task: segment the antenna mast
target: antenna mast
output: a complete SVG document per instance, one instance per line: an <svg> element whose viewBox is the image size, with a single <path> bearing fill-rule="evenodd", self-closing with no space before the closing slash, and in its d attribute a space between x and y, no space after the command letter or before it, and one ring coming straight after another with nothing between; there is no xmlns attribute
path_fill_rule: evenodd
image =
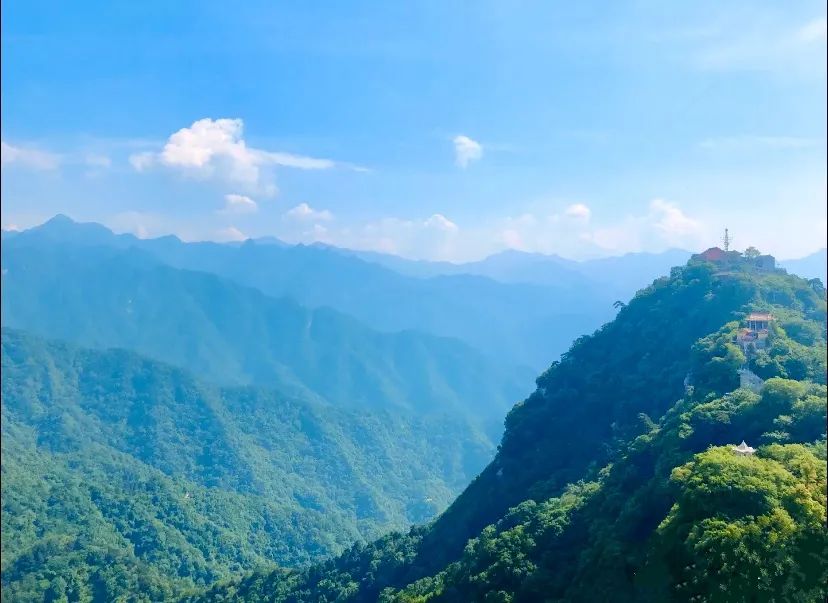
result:
<svg viewBox="0 0 828 603"><path fill-rule="evenodd" d="M726 227L725 230L724 237L723 239L724 251L729 251L732 240L729 235L729 231Z"/></svg>

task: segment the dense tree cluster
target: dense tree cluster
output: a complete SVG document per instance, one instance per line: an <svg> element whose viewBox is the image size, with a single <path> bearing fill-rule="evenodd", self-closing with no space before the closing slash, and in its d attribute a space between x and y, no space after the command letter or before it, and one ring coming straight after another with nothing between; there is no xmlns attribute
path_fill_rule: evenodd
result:
<svg viewBox="0 0 828 603"><path fill-rule="evenodd" d="M221 388L201 383L182 371L125 351L92 351L45 341L20 331L2 330L2 584L4 601L66 600L75 601L111 601L129 593L151 602L258 567L295 566L339 552L352 543L427 520L449 502L488 459L492 451L487 439L453 416L418 417L388 412L355 412L255 388Z"/></svg>
<svg viewBox="0 0 828 603"><path fill-rule="evenodd" d="M736 266L724 273L715 265L693 261L639 293L608 326L580 340L538 380L538 390L509 414L506 433L497 457L444 514L428 526L353 549L336 559L300 572L256 572L247 578L217 585L190 600L219 602L238 601L318 602L323 601L443 602L628 601L823 601L828 593L828 533L826 529L826 479L825 292L798 278ZM746 314L764 310L777 317L764 352L745 351L732 340ZM740 388L737 370L749 365L766 380L758 392ZM738 456L731 448L745 438L758 449L754 456Z"/></svg>

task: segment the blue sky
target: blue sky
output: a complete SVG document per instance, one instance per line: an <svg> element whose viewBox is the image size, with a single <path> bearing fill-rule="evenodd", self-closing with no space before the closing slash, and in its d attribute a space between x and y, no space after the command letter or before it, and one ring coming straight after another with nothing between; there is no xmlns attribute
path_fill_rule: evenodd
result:
<svg viewBox="0 0 828 603"><path fill-rule="evenodd" d="M783 258L801 256L826 245L826 22L824 2L340 2L49 2L9 0L2 3L2 227L25 229L59 212L144 236L174 233L186 239L228 240L269 234L294 242L316 240L422 258L468 260L509 247L580 258L673 247L700 248L714 244L727 225L741 248L753 244Z"/></svg>

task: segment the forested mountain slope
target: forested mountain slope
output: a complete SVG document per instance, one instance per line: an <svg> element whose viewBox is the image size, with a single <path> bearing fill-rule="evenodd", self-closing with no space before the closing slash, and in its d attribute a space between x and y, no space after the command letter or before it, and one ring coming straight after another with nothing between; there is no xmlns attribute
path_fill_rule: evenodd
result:
<svg viewBox="0 0 828 603"><path fill-rule="evenodd" d="M337 552L356 541L427 519L445 506L491 457L491 445L462 421L442 416L423 418L400 412L350 411L256 388L221 388L199 382L185 372L122 350L95 351L43 340L21 331L2 329L2 592L4 601L78 600L111 601L126 595L146 601L161 601L192 587L259 566L293 566Z"/></svg>
<svg viewBox="0 0 828 603"><path fill-rule="evenodd" d="M434 523L354 549L337 559L301 572L257 573L240 582L218 585L195 600L208 601L509 601L824 601L828 570L825 491L826 355L825 291L822 285L778 272L759 272L748 261L725 267L694 260L639 293L610 324L578 342L537 380L538 390L510 412L497 458ZM735 344L747 312L767 310L775 315L763 350ZM759 391L740 388L739 369L748 369L766 381ZM745 439L758 450L754 456L738 456L730 447Z"/></svg>
<svg viewBox="0 0 828 603"><path fill-rule="evenodd" d="M78 224L63 216L58 216L43 225L18 234L5 243L17 246L60 242L84 245L140 248L169 266L212 273L275 297L289 296L301 304L313 308L326 306L355 317L374 329L392 332L411 329L460 339L506 364L531 366L535 372L546 366L568 347L573 339L594 329L613 315L612 303L615 298L602 287L576 274L574 280L565 278L543 284L521 283L504 284L479 275L461 274L422 279L404 275L374 263L363 261L349 252L317 246L286 246L248 241L238 245L210 243L185 243L173 236L143 240L127 235L115 235L99 224Z"/></svg>
<svg viewBox="0 0 828 603"><path fill-rule="evenodd" d="M411 331L396 333L380 333L329 308L307 309L290 300L273 298L213 275L168 267L141 250L76 245L71 243L27 242L20 236L12 243L3 241L2 316L3 325L30 330L43 336L64 339L95 347L124 347L185 368L217 383L265 385L351 407L405 409L420 413L456 414L480 420L498 431L505 411L525 394L529 371L493 361L459 341Z"/></svg>

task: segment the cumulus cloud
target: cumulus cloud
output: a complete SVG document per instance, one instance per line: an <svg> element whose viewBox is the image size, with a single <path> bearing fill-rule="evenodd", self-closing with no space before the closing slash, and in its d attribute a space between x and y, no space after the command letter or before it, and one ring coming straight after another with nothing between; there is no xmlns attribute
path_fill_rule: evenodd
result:
<svg viewBox="0 0 828 603"><path fill-rule="evenodd" d="M650 217L655 228L669 241L676 240L686 236L698 234L701 230L701 224L699 221L689 217L679 208L677 204L665 201L661 199L654 199L650 205Z"/></svg>
<svg viewBox="0 0 828 603"><path fill-rule="evenodd" d="M61 159L59 155L41 150L30 148L25 148L12 145L4 141L0 141L0 163L4 166L11 164L16 164L30 169L39 170L53 170L59 167Z"/></svg>
<svg viewBox="0 0 828 603"><path fill-rule="evenodd" d="M258 205L254 200L247 196L239 194L226 194L224 197L225 205L221 212L224 213L255 213L258 209Z"/></svg>
<svg viewBox="0 0 828 603"><path fill-rule="evenodd" d="M567 207L564 213L568 217L583 221L589 221L591 214L590 208L584 204L580 203L576 203Z"/></svg>
<svg viewBox="0 0 828 603"><path fill-rule="evenodd" d="M464 135L458 135L453 140L455 155L455 160L457 165L462 168L466 168L471 162L481 159L483 152L483 148L480 143Z"/></svg>
<svg viewBox="0 0 828 603"><path fill-rule="evenodd" d="M159 152L143 152L130 155L130 162L137 171L143 171L155 165L161 165L191 175L206 178L215 177L241 185L264 194L275 194L276 189L270 180L269 168L276 166L307 170L324 170L340 166L354 168L331 160L255 148L248 145L244 138L244 120L223 118L219 119L204 118L172 134Z"/></svg>
<svg viewBox="0 0 828 603"><path fill-rule="evenodd" d="M249 237L233 225L217 230L215 240L221 242L237 242L246 240Z"/></svg>
<svg viewBox="0 0 828 603"><path fill-rule="evenodd" d="M593 229L585 235L585 239L590 241L602 249L614 253L632 252L663 249L667 247L679 247L691 249L701 248L708 238L704 224L700 221L687 215L677 203L656 199L650 202L647 214L636 216L629 216L618 223Z"/></svg>
<svg viewBox="0 0 828 603"><path fill-rule="evenodd" d="M329 221L333 219L333 214L327 210L316 210L308 205L307 203L302 203L285 212L284 216L293 220L306 222Z"/></svg>
<svg viewBox="0 0 828 603"><path fill-rule="evenodd" d="M455 232L458 230L458 226L453 222L441 214L434 214L424 221L423 225L427 228L432 228L448 232Z"/></svg>

